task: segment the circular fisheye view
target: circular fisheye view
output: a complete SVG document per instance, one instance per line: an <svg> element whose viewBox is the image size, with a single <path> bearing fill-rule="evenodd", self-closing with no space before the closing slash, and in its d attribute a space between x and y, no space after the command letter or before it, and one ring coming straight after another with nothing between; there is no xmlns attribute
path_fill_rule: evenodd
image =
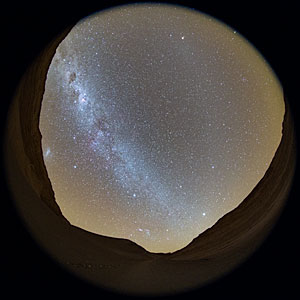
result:
<svg viewBox="0 0 300 300"><path fill-rule="evenodd" d="M87 281L106 289L132 295L156 295L175 294L206 285L232 270L253 253L268 234L280 213L288 194L294 172L295 158L293 127L289 109L281 84L269 64L256 48L234 29L214 17L193 9L171 4L144 3L119 6L96 12L82 19L54 40L25 74L10 110L7 133L7 173L16 204L33 236L51 256L68 270ZM31 188L21 190L21 183Z"/></svg>

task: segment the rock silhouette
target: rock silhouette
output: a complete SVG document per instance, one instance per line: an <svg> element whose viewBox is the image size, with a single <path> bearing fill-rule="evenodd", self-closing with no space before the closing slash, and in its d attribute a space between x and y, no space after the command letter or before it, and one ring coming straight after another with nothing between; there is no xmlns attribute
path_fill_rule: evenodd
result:
<svg viewBox="0 0 300 300"><path fill-rule="evenodd" d="M18 209L33 236L46 251L66 268L80 277L106 288L132 294L149 294L153 295L170 294L201 286L225 274L243 262L263 241L272 228L282 209L288 194L294 172L296 154L293 124L287 100L283 128L282 139L269 168L263 178L245 200L235 209L223 217L214 225L196 238L185 248L170 254L152 254L129 240L107 237L88 232L70 224L64 217L55 201L55 196L43 161L41 143L42 136L39 131L39 116L47 72L52 58L59 43L69 33L69 28L45 49L28 70L21 81L9 112L6 136L5 151L7 178Z"/></svg>

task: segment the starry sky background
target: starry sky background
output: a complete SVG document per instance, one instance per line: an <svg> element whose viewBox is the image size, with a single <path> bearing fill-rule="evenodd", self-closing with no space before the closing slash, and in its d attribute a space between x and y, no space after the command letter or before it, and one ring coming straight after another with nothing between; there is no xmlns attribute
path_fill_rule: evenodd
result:
<svg viewBox="0 0 300 300"><path fill-rule="evenodd" d="M244 199L263 176L271 161L280 141L284 107L282 89L271 69L251 45L232 29L205 15L176 6L148 5L138 5L118 8L95 14L78 23L58 48L49 69L40 118L44 159L57 201L64 215L73 224L98 234L131 239L151 252L169 252L182 248L226 213L233 209Z"/></svg>

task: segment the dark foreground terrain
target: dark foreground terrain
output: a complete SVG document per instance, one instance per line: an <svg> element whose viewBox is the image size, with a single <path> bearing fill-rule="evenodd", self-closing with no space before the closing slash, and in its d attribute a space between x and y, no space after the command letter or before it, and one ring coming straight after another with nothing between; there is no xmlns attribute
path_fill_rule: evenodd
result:
<svg viewBox="0 0 300 300"><path fill-rule="evenodd" d="M129 240L112 238L90 233L72 225L65 219L55 201L54 195L42 157L41 137L38 126L41 103L47 71L58 43L67 34L67 30L45 50L23 77L9 114L5 147L7 175L9 184L18 209L34 239L56 260L72 272L89 281L106 288L128 293L156 295L174 293L203 285L221 276L239 265L261 244L272 228L281 211L287 197L294 173L296 153L293 126L288 105L286 105L286 112L283 124L283 135L280 145L266 174L246 199L234 210L223 217L212 227L201 234L183 249L171 254L152 254Z"/></svg>

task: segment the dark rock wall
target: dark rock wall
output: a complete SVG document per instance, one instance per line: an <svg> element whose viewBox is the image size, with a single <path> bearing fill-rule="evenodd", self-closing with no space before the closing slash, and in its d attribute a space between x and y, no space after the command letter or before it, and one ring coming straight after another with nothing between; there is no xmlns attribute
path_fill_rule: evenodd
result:
<svg viewBox="0 0 300 300"><path fill-rule="evenodd" d="M54 193L50 183L42 156L41 135L39 128L39 117L41 106L41 102L44 92L46 79L49 66L55 53L56 49L61 41L67 34L71 28L53 40L28 69L24 75L15 94L14 100L9 111L7 129L7 152L11 159L14 159L23 175L43 202L56 214L62 216L60 209L54 199Z"/></svg>
<svg viewBox="0 0 300 300"><path fill-rule="evenodd" d="M288 195L295 169L296 148L295 146L294 129L290 109L286 100L286 108L283 125L282 133L283 137L271 163L263 178L246 198L238 207L221 218L214 226L203 233L185 248L171 255L172 258L190 258L194 259L208 255L210 256L215 253L226 252L226 248L241 247L241 242L243 242L243 255L247 256L251 252L253 248L257 247L264 237L269 231L278 217Z"/></svg>

